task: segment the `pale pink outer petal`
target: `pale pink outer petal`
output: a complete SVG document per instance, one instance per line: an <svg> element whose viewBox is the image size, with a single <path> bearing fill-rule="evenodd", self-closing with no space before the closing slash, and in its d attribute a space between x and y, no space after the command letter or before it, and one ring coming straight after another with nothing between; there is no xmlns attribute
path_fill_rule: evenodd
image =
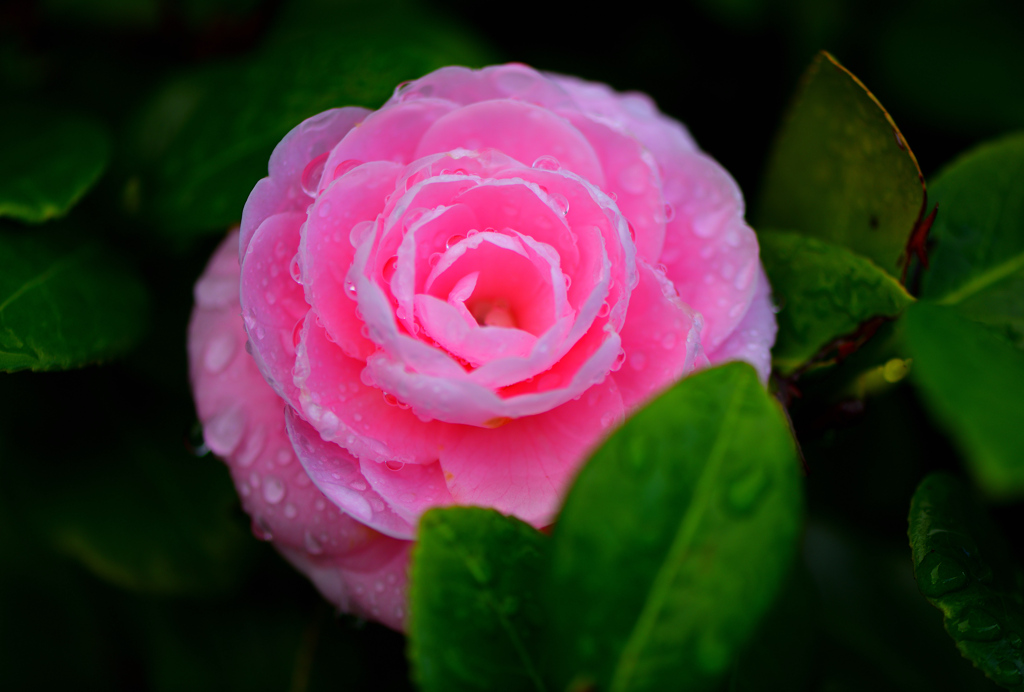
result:
<svg viewBox="0 0 1024 692"><path fill-rule="evenodd" d="M315 158L330 151L354 126L365 118L370 111L357 107L346 107L322 112L305 120L290 131L275 148L270 158L268 168L269 176L259 181L250 194L243 210L240 230L239 259L243 257L254 232L264 220L276 214L286 212L303 212L312 200L302 189L302 175L307 165Z"/></svg>
<svg viewBox="0 0 1024 692"><path fill-rule="evenodd" d="M494 99L515 99L555 108L570 105L573 101L563 88L545 75L526 65L511 63L491 66L476 70L455 66L441 68L419 79L398 86L386 107L399 103L428 98L441 98L463 105Z"/></svg>
<svg viewBox="0 0 1024 692"><path fill-rule="evenodd" d="M759 268L754 297L747 311L733 333L715 351L708 355L708 359L712 365L733 360L740 360L748 362L755 367L762 381L766 384L771 370L771 355L770 350L774 343L777 331L774 306L771 296L771 288L763 270Z"/></svg>
<svg viewBox="0 0 1024 692"><path fill-rule="evenodd" d="M450 425L440 458L449 489L456 503L487 506L516 516L539 528L552 523L572 480L588 456L624 418L624 407L616 383L610 377L588 389L581 397L542 414L511 421L494 430Z"/></svg>
<svg viewBox="0 0 1024 692"><path fill-rule="evenodd" d="M263 537L272 537L275 546L318 585L326 597L341 608L376 618L397 630L404 626L404 617L379 590L366 588L380 580L396 595L392 600L404 604L405 572L409 542L386 537L341 512L315 486L296 459L285 430L284 402L268 385L244 347L246 336L239 313L238 233L234 231L220 244L195 287L196 303L188 329L189 369L195 401L208 446L226 462L246 512L253 518L254 528Z"/></svg>
<svg viewBox="0 0 1024 692"><path fill-rule="evenodd" d="M252 346L254 357L265 377L277 393L294 405L298 392L292 382L292 372L295 362L294 331L309 309L301 287L292 278L289 267L299 245L301 227L305 219L304 213L288 212L270 217L259 226L249 244L242 264L240 301L245 328Z"/></svg>
<svg viewBox="0 0 1024 692"><path fill-rule="evenodd" d="M759 268L757 239L743 219L744 205L741 192L729 174L714 160L700 152L682 124L659 112L650 97L637 93L619 93L604 85L561 75L548 75L570 94L582 111L615 121L637 137L656 159L661 174L666 202L670 205L673 217L668 223L663 251L658 261L664 264L682 299L705 317L705 326L701 337L703 349L709 353L719 347L738 325L753 297L755 274Z"/></svg>
<svg viewBox="0 0 1024 692"><path fill-rule="evenodd" d="M680 300L672 284L664 275L641 260L638 264L640 280L630 297L629 310L621 333L624 359L621 367L613 376L621 392L627 410L631 412L646 403L694 369L696 359L701 354L700 335L704 319Z"/></svg>

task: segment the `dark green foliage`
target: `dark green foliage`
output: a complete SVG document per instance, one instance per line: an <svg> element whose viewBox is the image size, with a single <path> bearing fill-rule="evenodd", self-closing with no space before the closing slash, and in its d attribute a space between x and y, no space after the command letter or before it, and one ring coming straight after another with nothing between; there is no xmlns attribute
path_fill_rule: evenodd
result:
<svg viewBox="0 0 1024 692"><path fill-rule="evenodd" d="M720 678L772 602L795 549L802 510L798 460L781 409L769 397L748 365L734 363L689 377L639 413L611 437L584 468L567 499L553 534L552 563L545 601L549 619L544 664L555 689L592 684L605 690L710 689Z"/></svg>
<svg viewBox="0 0 1024 692"><path fill-rule="evenodd" d="M834 339L852 332L863 322L877 316L894 317L914 300L898 281L870 261L840 246L795 233L768 231L759 233L761 257L773 289L773 297L779 308L777 317L779 330L773 350L773 364L780 373L787 374L804 364L824 346Z"/></svg>
<svg viewBox="0 0 1024 692"><path fill-rule="evenodd" d="M903 262L904 250L923 204L924 182L915 159L892 119L866 87L826 52L818 56L803 77L801 89L793 101L769 159L757 219L760 226L789 229L845 247L874 261L882 269L898 277Z"/></svg>
<svg viewBox="0 0 1024 692"><path fill-rule="evenodd" d="M145 288L136 273L108 249L96 243L84 243L72 233L42 234L0 233L0 370L8 372L25 369L40 370L66 369L102 361L124 353L138 342L147 325L147 301Z"/></svg>
<svg viewBox="0 0 1024 692"><path fill-rule="evenodd" d="M5 108L0 114L0 217L8 217L27 222L39 223L65 215L95 183L107 165L110 147L106 131L92 120L33 108L12 110Z"/></svg>
<svg viewBox="0 0 1024 692"><path fill-rule="evenodd" d="M423 691L462 690L545 690L538 668L539 632L547 617L537 598L549 547L549 538L519 520L482 508L433 509L423 516L411 568L409 651L414 667L414 676Z"/></svg>
<svg viewBox="0 0 1024 692"><path fill-rule="evenodd" d="M1008 689L1019 689L1024 682L1024 571L1013 559L998 529L968 489L949 474L931 474L923 481L914 494L909 513L909 535L918 587L923 595L944 613L946 630L956 642L960 652L995 682Z"/></svg>

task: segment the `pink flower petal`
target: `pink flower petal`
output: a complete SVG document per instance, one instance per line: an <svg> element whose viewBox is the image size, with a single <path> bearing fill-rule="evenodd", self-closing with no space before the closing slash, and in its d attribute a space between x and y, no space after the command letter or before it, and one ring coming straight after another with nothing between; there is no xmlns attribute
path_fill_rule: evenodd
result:
<svg viewBox="0 0 1024 692"><path fill-rule="evenodd" d="M704 316L705 324L701 339L704 350L711 353L732 333L747 310L756 288L755 280L759 266L757 237L743 219L744 207L742 196L734 181L715 161L701 153L690 153L676 158L662 169L666 199L674 209L674 219L668 223L665 246L660 260L666 267L666 274L674 282L682 300Z"/></svg>
<svg viewBox="0 0 1024 692"><path fill-rule="evenodd" d="M459 149L478 150L484 148L494 148L529 166L541 156L553 156L567 169L576 173L599 187L604 185L604 176L595 152L584 136L568 122L545 108L522 102L506 100L495 100L476 103L458 109L438 119L423 136L417 149L417 158L431 154Z"/></svg>
<svg viewBox="0 0 1024 692"><path fill-rule="evenodd" d="M731 334L708 358L712 365L732 360L740 360L748 362L754 366L763 382L767 384L771 369L771 349L775 340L777 329L774 307L771 298L771 289L763 270L758 266L755 295L741 321Z"/></svg>
<svg viewBox="0 0 1024 692"><path fill-rule="evenodd" d="M639 261L640 281L631 294L628 316L621 332L624 359L619 370L613 376L620 390L627 410L631 411L643 405L693 370L696 356L700 353L700 334L703 318L681 302L671 282L644 261Z"/></svg>
<svg viewBox="0 0 1024 692"><path fill-rule="evenodd" d="M285 415L287 431L293 447L304 469L315 485L334 505L364 525L391 537L406 539L414 538L416 527L395 513L369 484L360 470L360 462L345 450L336 444L324 440L314 428L288 408Z"/></svg>
<svg viewBox="0 0 1024 692"><path fill-rule="evenodd" d="M313 305L331 339L341 347L347 355L364 359L376 350L376 346L361 334L363 320L356 314L357 304L345 286L347 273L356 253L352 243L353 231L360 223L374 221L383 208L386 195L392 190L402 166L388 162L374 162L356 167L326 188L312 205L299 250L299 260L307 301Z"/></svg>
<svg viewBox="0 0 1024 692"><path fill-rule="evenodd" d="M234 295L218 301L198 300L189 324L189 369L198 413L207 443L226 462L246 512L253 518L254 528L264 537L270 537L281 551L301 558L305 570L318 561L330 562L332 570L358 569L365 577L386 576L396 552L405 544L383 536L338 510L314 485L296 459L285 429L284 404L266 382L244 347L246 336L239 314L238 288L240 272L237 259L238 233L230 233L211 258L200 282L229 282L236 287ZM341 607L348 600L341 592L332 600Z"/></svg>
<svg viewBox="0 0 1024 692"><path fill-rule="evenodd" d="M386 106L424 98L441 98L464 105L494 99L510 98L543 105L552 108L570 104L570 97L554 82L541 73L526 65L513 63L502 65L489 66L479 70L473 70L463 67L443 67L417 80L399 86Z"/></svg>
<svg viewBox="0 0 1024 692"><path fill-rule="evenodd" d="M385 500L395 513L407 521L412 527L416 527L423 512L432 507L452 505L454 501L448 489L439 463L425 464L403 464L399 462L375 462L363 460L360 466L364 477L369 481L371 487Z"/></svg>
<svg viewBox="0 0 1024 692"><path fill-rule="evenodd" d="M253 235L261 223L271 216L286 212L303 212L311 200L303 186L303 175L310 163L319 156L326 154L358 123L363 120L370 111L355 106L326 111L305 120L290 131L274 149L269 162L269 177L259 181L250 195L243 209L240 234L239 259L243 258ZM313 187L318 182L312 181Z"/></svg>
<svg viewBox="0 0 1024 692"><path fill-rule="evenodd" d="M321 190L327 187L336 177L336 172L344 171L354 162L388 161L407 164L420 156L414 154L423 135L437 120L458 107L451 102L433 99L424 99L409 103L401 103L373 112L354 128L334 147L325 163L324 174L320 184Z"/></svg>
<svg viewBox="0 0 1024 692"><path fill-rule="evenodd" d="M430 463L437 459L437 449L440 432L439 424L422 422L411 412L386 399L382 390L364 383L362 372L365 366L363 361L346 356L339 347L328 340L325 330L312 318L307 318L298 352L295 382L300 391L298 399L303 417L316 428L324 438L342 446L357 458L382 462L395 460L407 463Z"/></svg>
<svg viewBox="0 0 1024 692"><path fill-rule="evenodd" d="M383 553L370 569L362 570L349 569L326 560L313 558L297 550L282 548L281 554L298 569L307 575L323 596L343 611L378 621L387 626L399 631L404 631L407 613L407 591L409 555L413 542L382 537L381 544L385 542L389 552Z"/></svg>
<svg viewBox="0 0 1024 692"><path fill-rule="evenodd" d="M461 427L450 428L440 459L452 496L457 503L487 506L516 516L538 527L550 525L573 478L588 456L624 417L624 406L614 381L609 377L604 383L591 387L577 400L570 401L543 414L511 421L493 430Z"/></svg>
<svg viewBox="0 0 1024 692"><path fill-rule="evenodd" d="M295 345L294 336L297 324L310 309L305 301L302 288L291 276L289 266L299 247L300 229L306 217L301 213L283 213L269 218L260 225L249 244L242 266L240 302L246 329L256 361L267 380L282 397L291 402L296 400L297 391L292 383L292 371L295 361Z"/></svg>
<svg viewBox="0 0 1024 692"><path fill-rule="evenodd" d="M661 253L665 237L666 203L661 191L661 181L656 161L634 136L624 129L610 121L602 121L578 111L565 110L559 112L585 135L597 153L606 174L607 182L604 190L613 196L619 209L633 228L638 255L650 262L656 262Z"/></svg>

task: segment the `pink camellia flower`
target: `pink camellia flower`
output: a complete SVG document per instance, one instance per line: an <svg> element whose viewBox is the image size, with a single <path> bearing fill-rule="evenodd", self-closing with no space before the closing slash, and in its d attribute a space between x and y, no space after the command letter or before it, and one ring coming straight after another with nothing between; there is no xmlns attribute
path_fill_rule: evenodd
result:
<svg viewBox="0 0 1024 692"><path fill-rule="evenodd" d="M342 107L299 123L272 152L268 177L257 183L244 208L240 229L220 246L197 284L188 343L195 399L208 446L226 460L257 535L269 540L338 606L399 629L403 626L407 559L419 516L430 507L454 504L487 505L541 527L551 524L574 475L587 456L624 417L695 368L732 359L748 360L766 379L776 326L755 235L744 221L742 196L730 176L695 145L681 124L659 113L647 97L513 64L481 69L445 68L402 86L379 111Z"/></svg>

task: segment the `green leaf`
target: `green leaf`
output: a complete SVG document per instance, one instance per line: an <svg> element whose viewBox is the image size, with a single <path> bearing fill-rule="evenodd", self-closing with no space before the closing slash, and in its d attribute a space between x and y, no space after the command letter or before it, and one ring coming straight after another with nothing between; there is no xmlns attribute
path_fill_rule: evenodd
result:
<svg viewBox="0 0 1024 692"><path fill-rule="evenodd" d="M931 603L943 611L946 630L955 641L961 653L992 680L1006 688L1018 689L1024 681L1024 653L1022 649L1024 629L1024 570L1014 563L998 529L983 508L957 479L945 473L934 473L924 479L915 493L910 506L908 531L918 587Z"/></svg>
<svg viewBox="0 0 1024 692"><path fill-rule="evenodd" d="M574 484L554 530L550 576L547 589L548 635L544 648L546 670L556 690L594 688L616 692L647 690L704 690L712 687L740 651L773 600L795 552L802 511L799 463L784 414L748 364L733 363L689 376L630 419L594 455Z"/></svg>
<svg viewBox="0 0 1024 692"><path fill-rule="evenodd" d="M915 158L890 116L864 85L829 54L822 51L810 65L774 143L763 184L758 217L760 226L795 230L806 235L841 245L872 260L882 269L897 277L902 265L905 247L924 205L924 182Z"/></svg>
<svg viewBox="0 0 1024 692"><path fill-rule="evenodd" d="M74 116L28 110L19 110L0 113L0 217L11 217L21 221L39 223L62 216L94 185L107 165L109 154L109 142L105 131L92 121Z"/></svg>
<svg viewBox="0 0 1024 692"><path fill-rule="evenodd" d="M431 510L422 517L412 559L410 597L410 653L415 676L422 690L544 690L537 668L538 631L545 619L537 596L549 539L527 524L489 509L459 507Z"/></svg>
<svg viewBox="0 0 1024 692"><path fill-rule="evenodd" d="M773 364L784 374L790 373L805 363L824 346L837 337L853 332L861 323L875 316L894 317L914 301L901 284L871 261L839 246L795 233L770 231L758 233L762 261L772 286L774 299L780 308L777 318L779 330L773 350Z"/></svg>
<svg viewBox="0 0 1024 692"><path fill-rule="evenodd" d="M243 206L256 181L266 176L270 153L286 133L305 119L330 108L352 105L376 107L389 97L398 84L449 64L479 64L487 59L471 38L411 4L334 8L314 8L315 3L293 3L290 12L302 16L302 30L280 31L266 47L247 62L224 64L178 78L158 92L138 125L132 146L143 166L142 175L131 178L125 188L129 209L140 208L171 237L183 242L207 232L218 232L240 219Z"/></svg>
<svg viewBox="0 0 1024 692"><path fill-rule="evenodd" d="M150 438L134 437L112 449L106 459L85 459L77 470L64 473L31 510L54 548L80 562L97 576L122 588L158 594L202 594L222 592L236 583L251 560L255 545L238 512L236 493L223 464L211 457L198 459L186 452L182 443L167 444L172 438L165 434Z"/></svg>
<svg viewBox="0 0 1024 692"><path fill-rule="evenodd" d="M967 458L970 469L980 486L991 495L998 498L1021 497L1024 493L1024 429L1020 423L1020 412L1024 410L1024 355L999 334L958 314L954 309L921 301L908 308L906 315L906 340L912 358L911 377L920 388L931 411L944 424Z"/></svg>
<svg viewBox="0 0 1024 692"><path fill-rule="evenodd" d="M137 343L145 328L148 303L145 288L136 273L103 248L95 244L81 245L67 234L40 236L0 233L0 370L9 372L23 369L42 370L66 369L106 360L124 353Z"/></svg>
<svg viewBox="0 0 1024 692"><path fill-rule="evenodd" d="M938 202L939 210L931 232L935 245L930 257L930 266L922 280L922 296L946 305L953 305L964 315L1007 332L1018 347L1024 349L1024 132L979 146L955 161L940 174L932 186L933 198Z"/></svg>

